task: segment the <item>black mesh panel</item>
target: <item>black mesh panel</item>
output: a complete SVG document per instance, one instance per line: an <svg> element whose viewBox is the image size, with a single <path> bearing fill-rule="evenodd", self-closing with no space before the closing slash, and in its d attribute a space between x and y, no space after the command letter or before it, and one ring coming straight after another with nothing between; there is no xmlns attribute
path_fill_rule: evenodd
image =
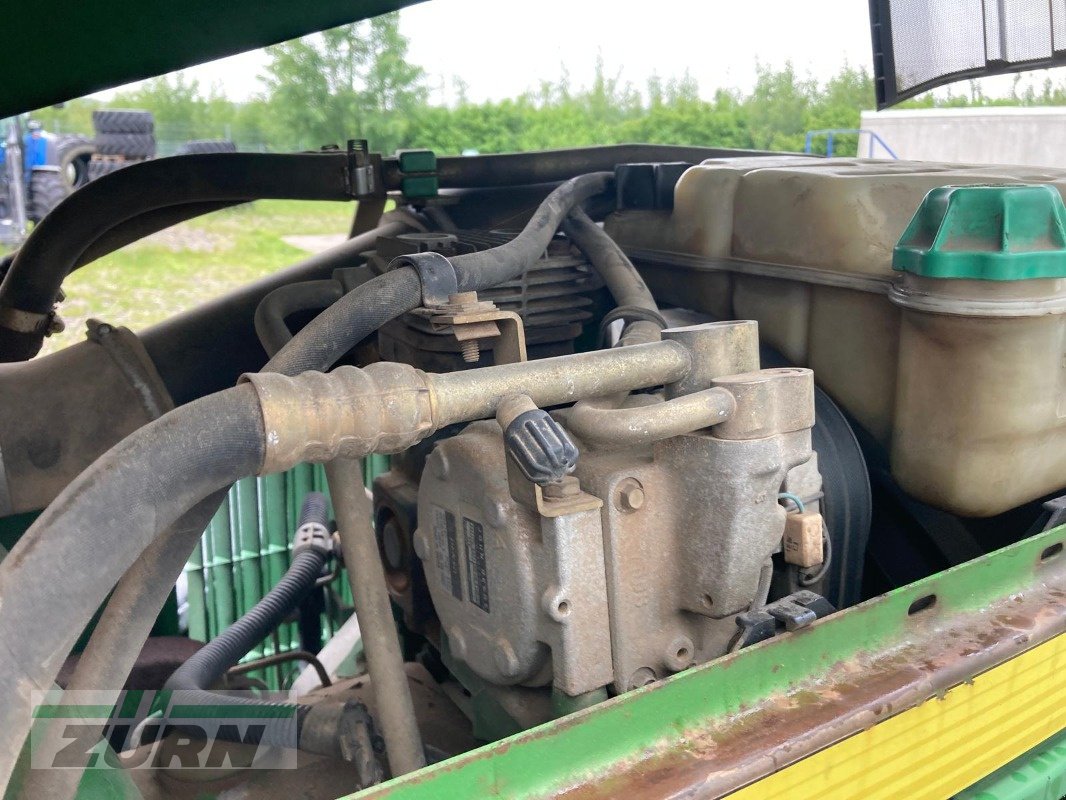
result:
<svg viewBox="0 0 1066 800"><path fill-rule="evenodd" d="M1066 62L1066 0L870 0L878 107L883 108L931 88L962 79L1045 67Z"/></svg>

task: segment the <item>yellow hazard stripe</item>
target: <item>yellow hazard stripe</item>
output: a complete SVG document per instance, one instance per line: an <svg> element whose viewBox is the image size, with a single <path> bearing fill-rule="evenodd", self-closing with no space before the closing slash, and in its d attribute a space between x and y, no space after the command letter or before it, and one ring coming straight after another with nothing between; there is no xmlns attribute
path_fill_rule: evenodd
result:
<svg viewBox="0 0 1066 800"><path fill-rule="evenodd" d="M808 757L730 795L730 800L766 800L817 797L821 800L943 800L968 787L1066 728L1066 633L1025 652L975 677L971 682L952 688L941 698L931 699Z"/></svg>

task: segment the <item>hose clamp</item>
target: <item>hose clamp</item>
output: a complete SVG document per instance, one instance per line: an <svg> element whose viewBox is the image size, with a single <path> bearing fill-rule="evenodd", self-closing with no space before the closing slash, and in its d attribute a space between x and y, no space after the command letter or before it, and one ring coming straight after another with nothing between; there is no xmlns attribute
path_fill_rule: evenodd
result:
<svg viewBox="0 0 1066 800"><path fill-rule="evenodd" d="M47 336L63 331L65 326L55 310L45 313L31 312L9 307L2 307L0 311L0 327L19 333Z"/></svg>
<svg viewBox="0 0 1066 800"><path fill-rule="evenodd" d="M415 269L419 277L422 289L421 298L423 306L428 307L438 306L446 304L451 296L458 292L457 276L454 266L448 258L437 252L429 251L425 252L403 255L393 259L388 266L389 271L406 266Z"/></svg>

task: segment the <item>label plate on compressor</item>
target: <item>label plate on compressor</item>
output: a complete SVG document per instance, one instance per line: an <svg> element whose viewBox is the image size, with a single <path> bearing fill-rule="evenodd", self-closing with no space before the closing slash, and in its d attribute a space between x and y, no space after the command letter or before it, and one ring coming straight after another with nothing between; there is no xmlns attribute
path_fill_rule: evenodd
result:
<svg viewBox="0 0 1066 800"><path fill-rule="evenodd" d="M487 573L484 530L481 524L464 516L463 523L467 568L467 580L469 600L488 614L490 611L489 589Z"/></svg>
<svg viewBox="0 0 1066 800"><path fill-rule="evenodd" d="M433 526L435 557L441 583L444 589L459 600L463 599L461 582L456 522L454 514L440 507L433 506Z"/></svg>

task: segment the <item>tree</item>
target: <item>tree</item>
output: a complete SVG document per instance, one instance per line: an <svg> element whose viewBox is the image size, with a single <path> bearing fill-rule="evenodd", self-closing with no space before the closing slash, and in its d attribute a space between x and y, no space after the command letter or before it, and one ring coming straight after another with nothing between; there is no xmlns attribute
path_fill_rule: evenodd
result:
<svg viewBox="0 0 1066 800"><path fill-rule="evenodd" d="M407 61L407 39L399 32L398 15L394 13L363 22L339 27L267 49L271 59L263 77L281 136L286 135L303 147L316 147L357 137L368 139L372 148L388 152L401 145L407 137L413 114L424 106L427 96L424 70Z"/></svg>
<svg viewBox="0 0 1066 800"><path fill-rule="evenodd" d="M791 63L787 63L783 69L775 71L763 66L757 67L757 80L752 94L745 104L754 146L761 149L786 150L802 150L806 131L810 128L808 122L808 112L817 86L811 79L799 80Z"/></svg>

